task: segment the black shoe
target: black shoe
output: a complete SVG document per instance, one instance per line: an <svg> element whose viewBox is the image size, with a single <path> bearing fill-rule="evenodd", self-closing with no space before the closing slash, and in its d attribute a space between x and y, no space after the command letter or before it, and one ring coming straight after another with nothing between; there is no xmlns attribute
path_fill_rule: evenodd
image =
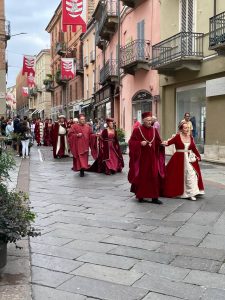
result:
<svg viewBox="0 0 225 300"><path fill-rule="evenodd" d="M81 169L80 172L80 177L84 177L84 169Z"/></svg>
<svg viewBox="0 0 225 300"><path fill-rule="evenodd" d="M138 198L138 202L143 203L144 202L144 198Z"/></svg>
<svg viewBox="0 0 225 300"><path fill-rule="evenodd" d="M157 198L152 198L152 203L156 204L160 204L159 205L164 203Z"/></svg>

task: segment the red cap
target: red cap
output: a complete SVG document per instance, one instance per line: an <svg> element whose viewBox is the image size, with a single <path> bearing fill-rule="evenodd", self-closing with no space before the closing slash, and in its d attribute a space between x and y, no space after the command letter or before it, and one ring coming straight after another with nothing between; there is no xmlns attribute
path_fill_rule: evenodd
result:
<svg viewBox="0 0 225 300"><path fill-rule="evenodd" d="M152 112L143 112L142 115L142 119L149 117L152 117Z"/></svg>
<svg viewBox="0 0 225 300"><path fill-rule="evenodd" d="M106 121L106 123L113 122L114 122L114 119L112 118L107 118Z"/></svg>

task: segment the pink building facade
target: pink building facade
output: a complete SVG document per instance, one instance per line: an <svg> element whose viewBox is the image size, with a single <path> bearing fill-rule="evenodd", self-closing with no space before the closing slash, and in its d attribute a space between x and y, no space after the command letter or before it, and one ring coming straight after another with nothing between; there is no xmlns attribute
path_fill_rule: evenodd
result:
<svg viewBox="0 0 225 300"><path fill-rule="evenodd" d="M96 22L96 28L95 32L96 40L96 74L95 97L95 117L114 117L118 127L124 128L128 139L132 130L133 119L136 118L141 122L141 112L151 110L156 116L158 113L159 89L159 77L157 71L150 69L151 55L151 45L160 41L160 4L158 0L126 0L120 1L108 0L103 2L99 2L94 13L94 18Z"/></svg>

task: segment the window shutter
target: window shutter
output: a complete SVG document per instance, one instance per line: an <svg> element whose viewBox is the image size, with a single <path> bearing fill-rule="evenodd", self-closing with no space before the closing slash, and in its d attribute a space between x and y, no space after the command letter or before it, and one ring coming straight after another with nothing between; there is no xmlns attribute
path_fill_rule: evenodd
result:
<svg viewBox="0 0 225 300"><path fill-rule="evenodd" d="M187 9L186 11L187 7L186 8L187 1L185 0L181 0L181 31L186 31L186 17L187 13L186 15Z"/></svg>
<svg viewBox="0 0 225 300"><path fill-rule="evenodd" d="M193 4L193 0L189 0L188 3L188 19L187 30L190 32L194 31L193 30L193 15L194 11Z"/></svg>

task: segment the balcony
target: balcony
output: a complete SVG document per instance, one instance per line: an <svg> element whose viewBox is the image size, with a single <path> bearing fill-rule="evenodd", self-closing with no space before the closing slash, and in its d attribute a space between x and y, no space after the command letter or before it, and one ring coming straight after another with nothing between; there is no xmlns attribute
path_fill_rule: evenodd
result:
<svg viewBox="0 0 225 300"><path fill-rule="evenodd" d="M103 50L106 43L105 40L102 39L99 35L98 25L97 27L96 25L95 43L95 44L99 49Z"/></svg>
<svg viewBox="0 0 225 300"><path fill-rule="evenodd" d="M90 53L90 62L93 63L95 62L95 50L92 50Z"/></svg>
<svg viewBox="0 0 225 300"><path fill-rule="evenodd" d="M63 85L61 86L66 85L67 81L68 83L69 77L68 79L66 78L62 78L61 73L61 72L62 71L58 70L55 75L55 82L59 85Z"/></svg>
<svg viewBox="0 0 225 300"><path fill-rule="evenodd" d="M75 66L76 64L76 75L83 75L84 72L83 63L82 59L76 59Z"/></svg>
<svg viewBox="0 0 225 300"><path fill-rule="evenodd" d="M45 91L48 92L53 92L54 90L54 82L51 80L45 80L44 83L45 87Z"/></svg>
<svg viewBox="0 0 225 300"><path fill-rule="evenodd" d="M29 90L29 96L34 97L36 96L38 92L36 87L32 88Z"/></svg>
<svg viewBox="0 0 225 300"><path fill-rule="evenodd" d="M86 56L84 58L84 64L83 62L84 67L86 67L87 68L89 64L89 58L90 57Z"/></svg>
<svg viewBox="0 0 225 300"><path fill-rule="evenodd" d="M117 60L113 59L109 59L105 64L103 68L100 71L100 84L103 85L108 82L109 83L114 83L118 81L118 64Z"/></svg>
<svg viewBox="0 0 225 300"><path fill-rule="evenodd" d="M116 0L104 0L106 1L99 2L98 6L97 6L93 16L97 22L98 24L97 31L96 31L100 38L107 41L110 41L111 37L115 32L117 28L118 22L118 5Z"/></svg>
<svg viewBox="0 0 225 300"><path fill-rule="evenodd" d="M164 74L173 75L174 72L180 69L184 69L185 68L194 71L199 71L201 62L203 57L203 33L181 32L157 44L152 46L152 60L151 64L152 68L158 70L159 74Z"/></svg>
<svg viewBox="0 0 225 300"><path fill-rule="evenodd" d="M11 26L9 21L5 21L5 32L6 40L9 40L11 37Z"/></svg>
<svg viewBox="0 0 225 300"><path fill-rule="evenodd" d="M120 48L121 52L120 63L121 68L123 69L125 73L129 74L134 75L136 71L141 69L146 71L150 70L150 55L151 51L150 46L150 41L146 40L135 40Z"/></svg>
<svg viewBox="0 0 225 300"><path fill-rule="evenodd" d="M218 54L225 54L225 12L223 12L219 14L210 18L209 23L210 23L209 40L209 48L210 50L214 50L218 52Z"/></svg>
<svg viewBox="0 0 225 300"><path fill-rule="evenodd" d="M61 42L57 42L56 45L55 49L55 53L61 56L64 56L62 55L66 54L66 44Z"/></svg>

